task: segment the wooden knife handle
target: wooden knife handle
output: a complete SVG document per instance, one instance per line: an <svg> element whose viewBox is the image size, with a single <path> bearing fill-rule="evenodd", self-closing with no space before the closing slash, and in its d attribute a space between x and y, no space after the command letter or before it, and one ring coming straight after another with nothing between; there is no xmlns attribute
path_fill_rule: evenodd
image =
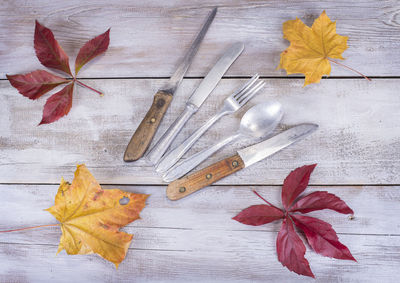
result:
<svg viewBox="0 0 400 283"><path fill-rule="evenodd" d="M150 144L156 131L171 102L173 97L172 94L161 90L159 90L154 97L153 103L148 111L146 115L136 130L131 139L126 149L124 156L124 161L129 162L137 160L143 156Z"/></svg>
<svg viewBox="0 0 400 283"><path fill-rule="evenodd" d="M211 165L201 170L174 181L169 184L167 188L167 197L172 200L178 200L215 182L245 167L244 163L240 156L237 154L227 158Z"/></svg>

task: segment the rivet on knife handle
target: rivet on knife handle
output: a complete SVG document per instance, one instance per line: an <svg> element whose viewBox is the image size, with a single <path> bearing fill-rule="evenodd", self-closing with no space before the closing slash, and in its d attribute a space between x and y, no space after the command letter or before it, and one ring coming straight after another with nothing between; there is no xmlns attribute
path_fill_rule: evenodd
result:
<svg viewBox="0 0 400 283"><path fill-rule="evenodd" d="M172 200L177 200L182 198L192 193L210 185L215 182L245 167L244 163L240 156L237 154L233 156L220 161L209 166L201 170L177 180L170 183L167 188L167 197Z"/></svg>
<svg viewBox="0 0 400 283"><path fill-rule="evenodd" d="M137 160L142 157L149 146L156 131L173 98L172 94L165 91L159 90L154 97L153 103L149 110L132 137L128 145L124 155L124 161L128 162Z"/></svg>

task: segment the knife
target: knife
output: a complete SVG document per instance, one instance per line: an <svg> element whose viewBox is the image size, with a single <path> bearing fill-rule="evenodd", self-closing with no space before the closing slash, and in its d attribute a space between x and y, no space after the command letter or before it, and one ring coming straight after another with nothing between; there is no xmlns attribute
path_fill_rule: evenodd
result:
<svg viewBox="0 0 400 283"><path fill-rule="evenodd" d="M194 57L198 50L200 45L212 22L217 12L217 8L214 8L209 15L201 30L192 44L181 63L164 88L158 90L154 97L152 104L146 115L133 135L127 147L123 158L125 162L129 162L137 160L142 157L150 144L154 136L163 117L166 112L173 97L173 95L180 84Z"/></svg>
<svg viewBox="0 0 400 283"><path fill-rule="evenodd" d="M302 139L317 130L318 126L317 124L301 124L283 132L271 138L238 151L237 154L215 163L201 170L180 179L174 181L169 184L167 188L167 197L171 200L178 200L215 182L227 176L253 164L287 147L297 141Z"/></svg>
<svg viewBox="0 0 400 283"><path fill-rule="evenodd" d="M181 114L173 123L159 140L153 148L147 153L146 157L148 162L153 165L157 164L167 150L174 139L192 115L196 112L216 86L222 77L223 75L242 52L245 44L238 42L229 47L203 80L187 101L185 110Z"/></svg>

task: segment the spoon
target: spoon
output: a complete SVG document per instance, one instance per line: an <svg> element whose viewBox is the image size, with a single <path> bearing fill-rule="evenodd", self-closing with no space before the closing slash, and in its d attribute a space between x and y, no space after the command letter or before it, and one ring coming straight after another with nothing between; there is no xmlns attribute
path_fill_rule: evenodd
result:
<svg viewBox="0 0 400 283"><path fill-rule="evenodd" d="M166 183L172 181L181 177L190 171L218 150L229 143L242 137L248 137L259 138L265 136L273 131L280 121L283 115L282 107L280 103L275 101L271 101L256 105L249 109L243 116L241 120L239 130L235 134L200 152L195 154L188 158L178 163L169 170L163 175L163 179Z"/></svg>

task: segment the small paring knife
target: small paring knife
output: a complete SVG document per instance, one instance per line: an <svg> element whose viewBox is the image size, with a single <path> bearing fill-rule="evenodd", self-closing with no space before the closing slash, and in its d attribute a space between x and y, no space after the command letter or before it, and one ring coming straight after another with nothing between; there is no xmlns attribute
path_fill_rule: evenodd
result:
<svg viewBox="0 0 400 283"><path fill-rule="evenodd" d="M127 147L123 158L125 162L135 161L143 156L150 144L172 100L174 94L180 84L194 57L197 52L202 41L210 26L214 19L217 12L217 8L214 8L210 13L200 32L199 33L177 69L163 89L158 90L154 97L153 103L152 104L146 115L134 133Z"/></svg>
<svg viewBox="0 0 400 283"><path fill-rule="evenodd" d="M215 163L201 170L177 180L170 183L167 188L167 197L171 200L177 200L182 198L212 184L213 183L227 176L253 164L275 153L304 138L318 129L318 125L305 123L295 126L271 138L238 151L237 154Z"/></svg>

